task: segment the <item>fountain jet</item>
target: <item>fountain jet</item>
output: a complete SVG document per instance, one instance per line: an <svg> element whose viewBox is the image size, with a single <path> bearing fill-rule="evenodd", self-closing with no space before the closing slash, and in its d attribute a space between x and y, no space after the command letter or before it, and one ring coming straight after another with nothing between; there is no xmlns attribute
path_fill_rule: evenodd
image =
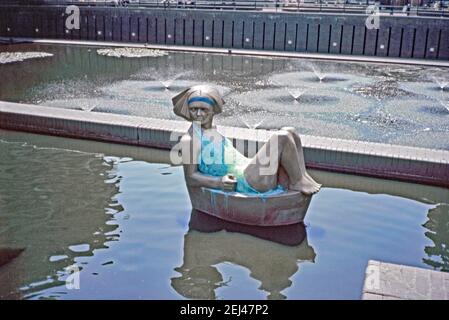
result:
<svg viewBox="0 0 449 320"><path fill-rule="evenodd" d="M295 90L287 90L288 92L295 101L299 101L300 97L304 94L306 90L297 89Z"/></svg>
<svg viewBox="0 0 449 320"><path fill-rule="evenodd" d="M432 78L434 82L438 85L441 90L443 90L449 85L449 81L447 81L447 80L435 77Z"/></svg>
<svg viewBox="0 0 449 320"><path fill-rule="evenodd" d="M264 118L258 122L254 124L252 124L250 123L241 116L239 116L239 119L248 127L246 128L252 129L256 129L264 122L266 118Z"/></svg>
<svg viewBox="0 0 449 320"><path fill-rule="evenodd" d="M318 81L321 82L326 78L326 74L320 71L313 65L312 64L311 68L316 77L320 80Z"/></svg>
<svg viewBox="0 0 449 320"><path fill-rule="evenodd" d="M449 112L449 101L445 101L439 100L440 104L444 107L445 107L446 111Z"/></svg>
<svg viewBox="0 0 449 320"><path fill-rule="evenodd" d="M179 73L174 76L174 77L166 79L167 80L158 80L162 85L165 89L166 90L170 90L170 88L172 85L176 80L177 79L185 74L186 73Z"/></svg>
<svg viewBox="0 0 449 320"><path fill-rule="evenodd" d="M79 108L83 111L89 112L93 111L96 107L95 105L91 106L93 105L81 105Z"/></svg>
<svg viewBox="0 0 449 320"><path fill-rule="evenodd" d="M248 128L251 129L256 129L266 120L267 116L260 113L253 113L249 111L246 113L242 113L239 111L243 109L241 102L236 101L236 106L235 110L236 110L238 114L237 116L240 121Z"/></svg>

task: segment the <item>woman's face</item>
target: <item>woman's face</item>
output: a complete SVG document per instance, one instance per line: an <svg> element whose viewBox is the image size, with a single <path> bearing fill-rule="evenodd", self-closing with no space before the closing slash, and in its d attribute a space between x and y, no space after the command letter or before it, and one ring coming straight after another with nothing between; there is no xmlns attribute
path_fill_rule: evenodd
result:
<svg viewBox="0 0 449 320"><path fill-rule="evenodd" d="M206 126L211 124L213 119L214 114L212 106L204 102L198 101L196 101L189 104L189 110L191 119L196 122L200 122L202 126Z"/></svg>

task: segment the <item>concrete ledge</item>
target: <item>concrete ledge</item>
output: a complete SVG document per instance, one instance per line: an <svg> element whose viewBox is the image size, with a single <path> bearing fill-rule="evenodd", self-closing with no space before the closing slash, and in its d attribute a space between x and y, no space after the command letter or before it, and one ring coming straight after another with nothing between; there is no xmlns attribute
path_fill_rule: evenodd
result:
<svg viewBox="0 0 449 320"><path fill-rule="evenodd" d="M110 142L166 149L172 148L191 124L186 121L166 120L63 109L5 102L0 102L0 128L4 129ZM303 143L306 163L309 168L411 182L449 187L449 151L429 149L356 141L301 135ZM219 130L232 141L236 148L246 156L252 157L269 138L273 132L265 130L254 130L220 126Z"/></svg>
<svg viewBox="0 0 449 320"><path fill-rule="evenodd" d="M370 260L366 270L366 275L362 298L365 300L449 300L449 273L441 272L425 269L382 262Z"/></svg>
<svg viewBox="0 0 449 320"><path fill-rule="evenodd" d="M21 131L77 138L111 142L142 146L154 147L164 149L170 149L177 141L170 142L170 134L175 131L180 135L188 129L189 123L185 121L174 121L159 119L150 119L139 117L64 109L22 104L4 102L0 102L0 128Z"/></svg>

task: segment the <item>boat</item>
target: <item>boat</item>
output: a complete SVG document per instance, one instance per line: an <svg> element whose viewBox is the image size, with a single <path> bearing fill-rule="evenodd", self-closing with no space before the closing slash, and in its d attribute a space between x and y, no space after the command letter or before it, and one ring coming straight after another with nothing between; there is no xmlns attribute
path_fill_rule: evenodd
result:
<svg viewBox="0 0 449 320"><path fill-rule="evenodd" d="M311 200L312 196L305 195L298 191L288 190L272 195L247 194L235 192L226 192L221 190L202 187L194 187L187 185L192 207L197 210L227 221L248 225L261 226L279 226L295 224L303 222Z"/></svg>

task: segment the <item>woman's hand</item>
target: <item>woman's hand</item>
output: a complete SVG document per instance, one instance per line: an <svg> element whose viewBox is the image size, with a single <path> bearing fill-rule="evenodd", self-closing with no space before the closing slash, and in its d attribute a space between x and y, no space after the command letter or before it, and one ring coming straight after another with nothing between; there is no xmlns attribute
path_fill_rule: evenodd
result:
<svg viewBox="0 0 449 320"><path fill-rule="evenodd" d="M226 174L228 175L223 176L221 180L222 184L222 190L225 191L235 191L237 183L237 180L235 176L231 174Z"/></svg>

